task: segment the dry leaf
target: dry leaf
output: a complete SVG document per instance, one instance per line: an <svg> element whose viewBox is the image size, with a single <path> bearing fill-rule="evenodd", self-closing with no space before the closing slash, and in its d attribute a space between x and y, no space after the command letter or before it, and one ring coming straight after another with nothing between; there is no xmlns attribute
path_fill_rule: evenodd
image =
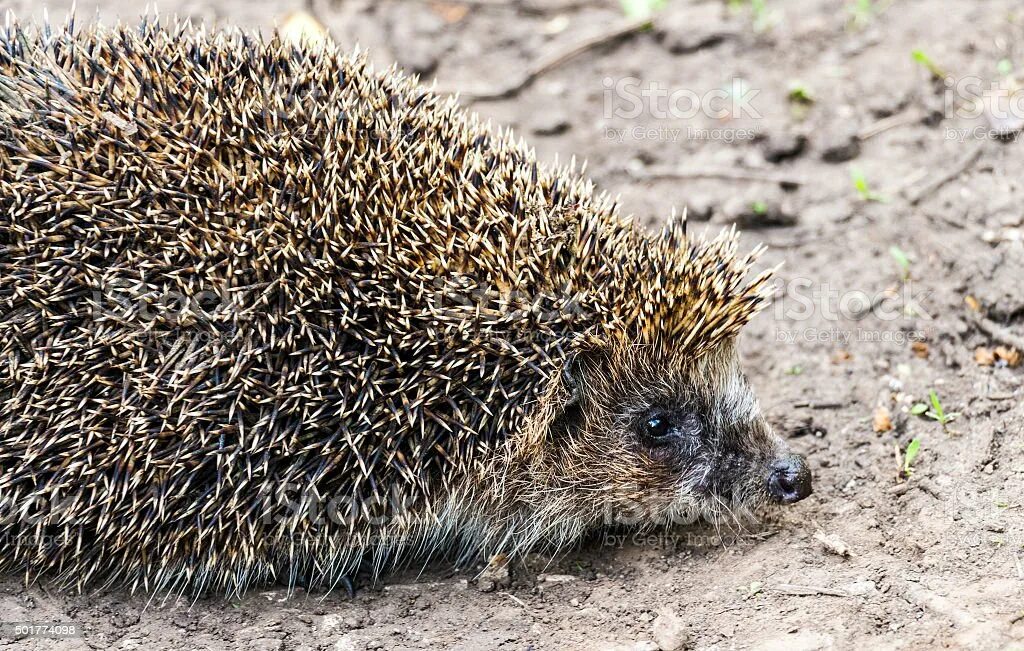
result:
<svg viewBox="0 0 1024 651"><path fill-rule="evenodd" d="M926 359L929 357L929 347L927 343L920 341L916 341L911 344L912 351L918 358Z"/></svg>
<svg viewBox="0 0 1024 651"><path fill-rule="evenodd" d="M469 10L469 6L464 4L454 4L442 2L435 2L430 4L430 8L446 22L450 24L458 22L466 16Z"/></svg>
<svg viewBox="0 0 1024 651"><path fill-rule="evenodd" d="M964 300L969 309L975 312L980 312L981 308L980 302L972 295L965 295Z"/></svg>
<svg viewBox="0 0 1024 651"><path fill-rule="evenodd" d="M834 364L839 364L853 359L852 355L849 351L845 350L839 350L834 353L831 357L831 362Z"/></svg>
<svg viewBox="0 0 1024 651"><path fill-rule="evenodd" d="M983 366L993 366L995 363L995 355L993 351L983 346L977 347L974 352L974 357L977 364Z"/></svg>
<svg viewBox="0 0 1024 651"><path fill-rule="evenodd" d="M1021 352L1015 348L1002 346L997 346L994 351L994 354L997 360L1005 362L1008 367L1016 367L1021 363L1022 357Z"/></svg>
<svg viewBox="0 0 1024 651"><path fill-rule="evenodd" d="M884 406L880 406L875 409L873 420L873 428L874 432L879 433L890 431L893 429L893 425L889 409Z"/></svg>
<svg viewBox="0 0 1024 651"><path fill-rule="evenodd" d="M824 534L826 533L819 531L813 537L822 544L823 548L828 552L841 557L850 557L850 552L848 545L835 535Z"/></svg>

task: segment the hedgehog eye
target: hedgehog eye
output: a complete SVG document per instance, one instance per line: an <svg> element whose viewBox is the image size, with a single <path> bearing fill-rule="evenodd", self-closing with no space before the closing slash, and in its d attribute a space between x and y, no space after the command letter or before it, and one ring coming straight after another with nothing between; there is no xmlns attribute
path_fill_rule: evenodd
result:
<svg viewBox="0 0 1024 651"><path fill-rule="evenodd" d="M660 413L656 413L650 415L642 424L643 433L648 438L655 441L665 439L671 432L671 428L669 420L666 414Z"/></svg>

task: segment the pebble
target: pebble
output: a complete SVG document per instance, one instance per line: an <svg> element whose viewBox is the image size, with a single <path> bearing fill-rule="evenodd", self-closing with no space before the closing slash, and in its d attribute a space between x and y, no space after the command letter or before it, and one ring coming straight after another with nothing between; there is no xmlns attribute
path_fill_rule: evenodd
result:
<svg viewBox="0 0 1024 651"><path fill-rule="evenodd" d="M835 130L827 134L822 141L821 159L825 162L832 163L842 163L857 158L861 152L861 142L857 135L856 129L846 126Z"/></svg>
<svg viewBox="0 0 1024 651"><path fill-rule="evenodd" d="M540 574L536 577L538 582L555 583L565 583L575 581L576 577L572 575L556 574Z"/></svg>
<svg viewBox="0 0 1024 651"><path fill-rule="evenodd" d="M495 558L484 570L477 579L477 587L480 592L492 592L499 588L505 588L510 586L512 581L509 564L506 558Z"/></svg>
<svg viewBox="0 0 1024 651"><path fill-rule="evenodd" d="M767 228L792 226L796 224L798 219L794 212L786 206L775 202L765 202L757 204L740 197L734 197L726 202L723 208L720 221L735 223L737 227L747 229Z"/></svg>
<svg viewBox="0 0 1024 651"><path fill-rule="evenodd" d="M737 31L722 20L722 6L717 3L706 3L702 5L686 5L685 9L662 13L655 23L655 35L659 42L672 54L686 54L717 45L727 39L736 36Z"/></svg>
<svg viewBox="0 0 1024 651"><path fill-rule="evenodd" d="M661 651L675 651L684 647L689 640L689 634L684 621L674 612L667 607L661 609L653 624L653 637Z"/></svg>
<svg viewBox="0 0 1024 651"><path fill-rule="evenodd" d="M715 202L713 198L707 195L696 195L689 197L686 201L687 219L695 221L706 221L710 220L715 210Z"/></svg>
<svg viewBox="0 0 1024 651"><path fill-rule="evenodd" d="M571 123L566 114L560 110L554 109L551 109L538 112L534 116L534 121L531 128L532 133L536 135L547 136L559 135L567 131L571 128Z"/></svg>
<svg viewBox="0 0 1024 651"><path fill-rule="evenodd" d="M788 132L773 135L765 139L762 150L765 161L775 164L798 157L803 154L808 143L807 137L803 134Z"/></svg>

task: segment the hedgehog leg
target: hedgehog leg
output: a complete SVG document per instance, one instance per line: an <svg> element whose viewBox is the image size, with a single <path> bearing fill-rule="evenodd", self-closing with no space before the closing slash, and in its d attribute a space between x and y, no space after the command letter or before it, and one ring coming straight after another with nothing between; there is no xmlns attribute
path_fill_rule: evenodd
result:
<svg viewBox="0 0 1024 651"><path fill-rule="evenodd" d="M346 576L341 577L340 581L339 581L344 588L347 594L350 599L354 598L356 594L355 590L355 586L352 580L346 575Z"/></svg>

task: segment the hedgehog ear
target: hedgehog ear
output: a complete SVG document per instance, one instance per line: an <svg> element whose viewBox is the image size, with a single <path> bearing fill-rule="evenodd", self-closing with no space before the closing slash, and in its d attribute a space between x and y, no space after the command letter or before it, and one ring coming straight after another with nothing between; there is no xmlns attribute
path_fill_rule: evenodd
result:
<svg viewBox="0 0 1024 651"><path fill-rule="evenodd" d="M562 368L562 383L568 394L568 399L563 403L562 408L563 412L579 405L582 401L583 366L582 361L582 354L578 353L572 353L565 361Z"/></svg>

